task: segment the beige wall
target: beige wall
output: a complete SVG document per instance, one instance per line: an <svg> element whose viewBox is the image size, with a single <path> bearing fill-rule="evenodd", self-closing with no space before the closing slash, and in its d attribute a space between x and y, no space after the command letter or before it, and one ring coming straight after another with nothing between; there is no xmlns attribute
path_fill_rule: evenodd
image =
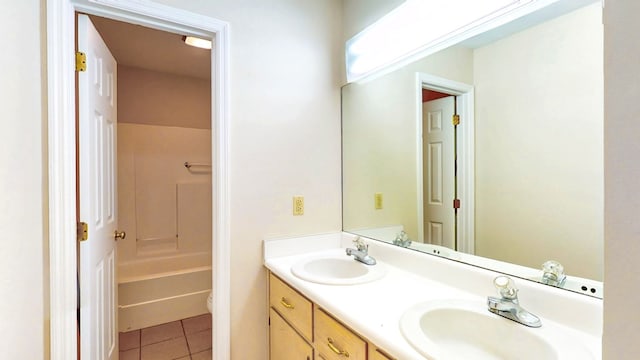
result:
<svg viewBox="0 0 640 360"><path fill-rule="evenodd" d="M406 1L407 0L342 0L343 6L344 41L348 40L359 32L379 19Z"/></svg>
<svg viewBox="0 0 640 360"><path fill-rule="evenodd" d="M564 265L565 271L571 275L599 280L603 278L603 87L602 9L598 3L518 33L474 51L474 78L476 109L476 187L476 255L537 268L551 256Z"/></svg>
<svg viewBox="0 0 640 360"><path fill-rule="evenodd" d="M640 332L640 282L637 277L640 272L640 222L637 217L640 212L640 193L637 189L640 177L640 162L638 158L640 151L640 101L640 42L634 40L640 32L640 25L636 15L640 13L640 1L607 0L604 14L605 32L605 138L604 142L605 152L605 284L603 353L605 360L636 360L640 351L638 336Z"/></svg>
<svg viewBox="0 0 640 360"><path fill-rule="evenodd" d="M343 88L343 137L347 140L343 143L344 179L343 183L344 201L343 228L349 230L397 225L403 225L404 229L412 240L418 240L417 198L417 153L416 72L422 72L460 82L472 84L473 52L463 47L452 47L427 57L377 79L359 84L349 84ZM374 209L374 193L383 193L383 210Z"/></svg>
<svg viewBox="0 0 640 360"><path fill-rule="evenodd" d="M231 216L231 334L233 359L267 359L267 327L266 272L262 265L262 241L265 236L305 234L341 230L340 155L340 75L342 71L342 29L341 2L337 0L248 0L202 1L165 0L160 2L227 21L231 27L231 62L230 184ZM292 216L292 198L295 194L305 196L305 216Z"/></svg>
<svg viewBox="0 0 640 360"><path fill-rule="evenodd" d="M133 123L164 126L174 126L190 128L211 129L211 91L210 80L158 72L122 65L118 65L118 122L123 123Z"/></svg>
<svg viewBox="0 0 640 360"><path fill-rule="evenodd" d="M0 61L0 144L0 229L0 359L42 359L44 353L48 351L48 301L46 297L48 280L47 245L46 237L47 227L46 157L45 80L46 76L43 63L45 55L44 45L46 40L41 0L26 0L9 4L4 1L0 15L0 32L4 49Z"/></svg>

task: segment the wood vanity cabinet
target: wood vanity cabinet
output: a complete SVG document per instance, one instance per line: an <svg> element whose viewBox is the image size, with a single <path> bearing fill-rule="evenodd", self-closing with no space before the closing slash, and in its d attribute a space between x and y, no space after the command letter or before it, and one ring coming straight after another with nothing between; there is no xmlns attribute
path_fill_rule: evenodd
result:
<svg viewBox="0 0 640 360"><path fill-rule="evenodd" d="M370 343L369 344L368 353L369 355L368 360L392 360L394 359L388 356L380 349L379 349L374 345Z"/></svg>
<svg viewBox="0 0 640 360"><path fill-rule="evenodd" d="M276 311L270 308L270 337L269 341L270 349L270 359L274 360L279 359L313 360L313 347L300 336L296 332Z"/></svg>
<svg viewBox="0 0 640 360"><path fill-rule="evenodd" d="M314 307L314 325L315 343L318 355L323 359L328 360L339 360L347 358L352 359L367 359L367 342L362 339L318 307Z"/></svg>
<svg viewBox="0 0 640 360"><path fill-rule="evenodd" d="M386 355L380 350L344 325L299 293L270 272L269 277L269 328L270 360L395 360Z"/></svg>

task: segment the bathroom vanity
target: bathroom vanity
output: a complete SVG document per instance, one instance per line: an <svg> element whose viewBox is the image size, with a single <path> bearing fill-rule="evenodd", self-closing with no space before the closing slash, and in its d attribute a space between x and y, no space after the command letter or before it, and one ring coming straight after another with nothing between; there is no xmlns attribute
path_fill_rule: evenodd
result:
<svg viewBox="0 0 640 360"><path fill-rule="evenodd" d="M486 298L500 296L494 285L494 279L503 274L380 242L364 239L369 246L369 254L378 261L376 265L365 265L346 255L346 249L352 247L353 235L345 232L304 237L266 240L264 244L264 260L269 272L270 359L274 360L299 359L369 359L442 359L446 360L469 359L469 351L475 351L474 359L494 358L517 359L601 359L602 300L517 278L513 279L519 295L520 305L541 320L541 328L532 328L489 312ZM305 268L306 274L299 270Z"/></svg>
<svg viewBox="0 0 640 360"><path fill-rule="evenodd" d="M314 359L314 349L317 358L329 360L347 358L377 360L393 360L381 350L337 320L316 304L306 298L271 272L269 279L270 359Z"/></svg>

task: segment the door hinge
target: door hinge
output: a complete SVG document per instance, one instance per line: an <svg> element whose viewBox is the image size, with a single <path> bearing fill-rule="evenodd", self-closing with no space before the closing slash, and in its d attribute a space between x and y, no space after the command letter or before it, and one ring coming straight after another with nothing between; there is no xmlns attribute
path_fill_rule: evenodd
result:
<svg viewBox="0 0 640 360"><path fill-rule="evenodd" d="M454 199L453 202L453 208L455 209L459 209L460 207L460 199Z"/></svg>
<svg viewBox="0 0 640 360"><path fill-rule="evenodd" d="M86 54L82 52L76 52L75 56L76 62L76 71L81 72L85 72L87 68L86 61Z"/></svg>
<svg viewBox="0 0 640 360"><path fill-rule="evenodd" d="M77 239L80 241L86 241L88 238L88 224L84 222L78 222L77 225Z"/></svg>
<svg viewBox="0 0 640 360"><path fill-rule="evenodd" d="M460 115L456 114L452 116L452 122L454 126L458 126L460 123Z"/></svg>

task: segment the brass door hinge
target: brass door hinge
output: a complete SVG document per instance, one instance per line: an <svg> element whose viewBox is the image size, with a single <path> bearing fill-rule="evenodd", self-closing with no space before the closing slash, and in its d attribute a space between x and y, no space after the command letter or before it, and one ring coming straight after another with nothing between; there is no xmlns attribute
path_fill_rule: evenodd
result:
<svg viewBox="0 0 640 360"><path fill-rule="evenodd" d="M453 208L455 209L459 209L461 205L460 199L454 199L453 202Z"/></svg>
<svg viewBox="0 0 640 360"><path fill-rule="evenodd" d="M460 116L458 114L454 114L452 118L452 122L454 126L458 126L460 123Z"/></svg>
<svg viewBox="0 0 640 360"><path fill-rule="evenodd" d="M76 71L81 72L85 72L87 68L86 61L86 54L82 52L76 52L75 56L76 62Z"/></svg>
<svg viewBox="0 0 640 360"><path fill-rule="evenodd" d="M80 241L86 241L88 238L88 224L84 222L78 222L77 225L77 239Z"/></svg>

